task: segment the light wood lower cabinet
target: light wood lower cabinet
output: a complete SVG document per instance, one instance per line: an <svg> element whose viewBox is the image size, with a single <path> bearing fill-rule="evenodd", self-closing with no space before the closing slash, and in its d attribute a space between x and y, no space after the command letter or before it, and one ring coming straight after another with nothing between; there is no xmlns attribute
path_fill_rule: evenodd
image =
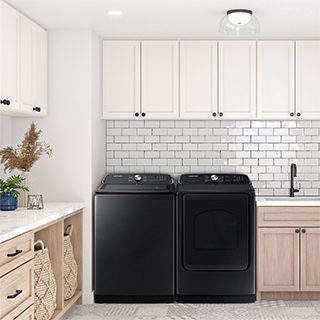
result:
<svg viewBox="0 0 320 320"><path fill-rule="evenodd" d="M63 319L66 314L72 309L74 305L82 303L82 210L78 210L26 233L11 239L0 244L0 320L34 320L34 241L41 239L44 243L48 250L51 263L57 286L56 309L51 320L56 320ZM78 285L77 289L73 297L65 301L64 300L63 273L64 269L63 252L63 238L65 229L69 224L73 224L73 231L71 237L71 242L73 246L74 254L78 269L77 281Z"/></svg>
<svg viewBox="0 0 320 320"><path fill-rule="evenodd" d="M319 266L320 256L320 229L316 225L320 226L319 220L320 214L320 207L260 207L256 210L258 215L257 246L257 300L286 299L320 299L320 270ZM283 226L287 224L287 228Z"/></svg>

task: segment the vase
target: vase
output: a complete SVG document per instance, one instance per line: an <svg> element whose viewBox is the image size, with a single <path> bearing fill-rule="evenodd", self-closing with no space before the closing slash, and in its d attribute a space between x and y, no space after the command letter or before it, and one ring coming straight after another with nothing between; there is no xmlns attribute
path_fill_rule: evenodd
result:
<svg viewBox="0 0 320 320"><path fill-rule="evenodd" d="M29 172L22 172L19 176L26 179L23 182L22 180L21 186L28 187L29 191L30 192L19 189L18 190L20 194L18 197L18 207L27 207L28 194L29 195L35 195L37 191L36 184L36 178Z"/></svg>
<svg viewBox="0 0 320 320"><path fill-rule="evenodd" d="M5 193L0 196L0 210L5 211L12 211L17 209L17 199L13 194L7 193Z"/></svg>

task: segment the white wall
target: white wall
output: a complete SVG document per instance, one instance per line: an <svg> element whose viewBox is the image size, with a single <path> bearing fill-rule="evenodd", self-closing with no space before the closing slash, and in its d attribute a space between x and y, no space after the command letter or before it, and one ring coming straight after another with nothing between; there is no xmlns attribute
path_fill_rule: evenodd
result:
<svg viewBox="0 0 320 320"><path fill-rule="evenodd" d="M0 150L6 147L11 146L12 146L12 121L10 116L6 116L2 115L0 111ZM7 179L11 174L8 173L4 174L4 165L0 164L0 178L3 179Z"/></svg>
<svg viewBox="0 0 320 320"><path fill-rule="evenodd" d="M83 303L92 303L92 196L95 189L104 174L105 168L104 160L105 154L104 139L104 121L99 119L100 97L100 40L92 31L84 30L53 30L48 32L48 115L44 118L37 118L38 129L43 131L41 139L50 144L53 149L53 155L51 159L44 154L30 171L37 179L37 193L44 195L44 202L61 201L84 201L86 205L83 218L83 250L84 254L83 265L84 276L83 283ZM12 141L14 145L21 141L25 132L34 118L12 118Z"/></svg>

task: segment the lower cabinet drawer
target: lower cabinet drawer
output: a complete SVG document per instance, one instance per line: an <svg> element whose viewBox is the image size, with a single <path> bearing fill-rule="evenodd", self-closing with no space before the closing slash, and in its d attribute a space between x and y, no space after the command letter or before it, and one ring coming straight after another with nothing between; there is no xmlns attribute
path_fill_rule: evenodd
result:
<svg viewBox="0 0 320 320"><path fill-rule="evenodd" d="M16 318L13 320L34 320L34 307L33 305L30 307L21 314Z"/></svg>
<svg viewBox="0 0 320 320"><path fill-rule="evenodd" d="M34 236L32 232L29 232L4 242L0 246L0 276L2 276L26 262L34 258Z"/></svg>
<svg viewBox="0 0 320 320"><path fill-rule="evenodd" d="M28 262L24 264L0 278L0 320L13 320L18 316L25 310L33 304L34 300L34 261L33 259Z"/></svg>

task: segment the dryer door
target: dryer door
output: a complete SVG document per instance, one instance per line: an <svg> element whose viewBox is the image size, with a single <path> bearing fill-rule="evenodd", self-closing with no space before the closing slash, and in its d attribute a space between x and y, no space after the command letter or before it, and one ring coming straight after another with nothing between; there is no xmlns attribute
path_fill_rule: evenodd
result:
<svg viewBox="0 0 320 320"><path fill-rule="evenodd" d="M188 270L193 271L204 271L245 270L249 265L249 196L246 194L185 194L183 200L182 222L183 260L184 267Z"/></svg>

